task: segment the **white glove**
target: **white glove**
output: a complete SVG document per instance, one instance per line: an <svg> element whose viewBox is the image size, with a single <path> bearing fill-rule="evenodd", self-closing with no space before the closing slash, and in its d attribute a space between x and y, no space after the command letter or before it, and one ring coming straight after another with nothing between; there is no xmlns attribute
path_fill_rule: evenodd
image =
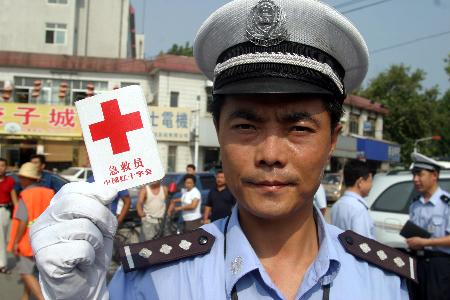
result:
<svg viewBox="0 0 450 300"><path fill-rule="evenodd" d="M31 227L30 234L31 242L36 261L40 274L40 282L45 299L108 299L109 295L106 285L106 273L111 260L113 239L117 226L116 217L112 214L107 206L117 195L117 191L113 188L108 188L96 183L77 182L64 185L60 191L53 198L50 205Z"/></svg>

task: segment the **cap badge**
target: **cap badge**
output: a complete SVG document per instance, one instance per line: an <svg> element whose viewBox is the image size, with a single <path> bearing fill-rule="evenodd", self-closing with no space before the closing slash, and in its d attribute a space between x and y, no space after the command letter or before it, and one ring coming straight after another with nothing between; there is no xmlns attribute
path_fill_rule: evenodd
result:
<svg viewBox="0 0 450 300"><path fill-rule="evenodd" d="M246 35L248 40L257 45L267 47L276 45L287 39L288 35L286 25L286 16L280 7L276 5L274 1L270 0L261 0L252 8L247 20Z"/></svg>

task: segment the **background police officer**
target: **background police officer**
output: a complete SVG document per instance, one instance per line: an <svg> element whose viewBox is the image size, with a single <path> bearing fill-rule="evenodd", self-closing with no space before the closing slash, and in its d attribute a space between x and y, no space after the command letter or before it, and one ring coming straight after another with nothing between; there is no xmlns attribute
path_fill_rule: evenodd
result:
<svg viewBox="0 0 450 300"><path fill-rule="evenodd" d="M431 238L414 237L407 239L407 244L411 249L416 250L416 254L418 261L417 271L418 273L419 285L414 285L412 291L413 299L450 299L450 201L450 194L440 188L438 183L440 167L439 162L418 153L413 153L412 158L414 163L412 169L414 188L421 194L413 202L410 207L410 220L417 225L431 233Z"/></svg>

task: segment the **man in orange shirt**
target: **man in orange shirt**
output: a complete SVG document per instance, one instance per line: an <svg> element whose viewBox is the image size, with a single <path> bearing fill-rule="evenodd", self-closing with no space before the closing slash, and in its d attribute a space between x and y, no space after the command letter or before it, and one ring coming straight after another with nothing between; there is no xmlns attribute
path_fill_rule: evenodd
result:
<svg viewBox="0 0 450 300"><path fill-rule="evenodd" d="M15 270L20 274L21 278L25 285L24 295L27 299L31 293L38 300L44 299L38 281L34 275L36 269L29 237L29 228L34 222L44 211L49 205L54 193L52 189L37 185L40 177L38 168L32 163L29 162L22 165L18 173L20 184L23 189L19 196L19 201L17 206L14 211L9 244L8 245L8 251L11 251L18 259Z"/></svg>

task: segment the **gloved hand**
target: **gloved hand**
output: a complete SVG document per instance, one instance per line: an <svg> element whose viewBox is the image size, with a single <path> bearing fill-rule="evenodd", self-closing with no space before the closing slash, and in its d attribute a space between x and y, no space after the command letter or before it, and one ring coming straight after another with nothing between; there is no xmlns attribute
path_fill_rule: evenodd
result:
<svg viewBox="0 0 450 300"><path fill-rule="evenodd" d="M31 243L40 275L40 282L45 299L108 299L109 294L106 285L106 273L111 260L113 239L117 226L117 220L107 206L117 195L117 191L113 188L103 186L97 183L76 182L67 184L55 195L46 211L40 216L32 226L30 232Z"/></svg>

